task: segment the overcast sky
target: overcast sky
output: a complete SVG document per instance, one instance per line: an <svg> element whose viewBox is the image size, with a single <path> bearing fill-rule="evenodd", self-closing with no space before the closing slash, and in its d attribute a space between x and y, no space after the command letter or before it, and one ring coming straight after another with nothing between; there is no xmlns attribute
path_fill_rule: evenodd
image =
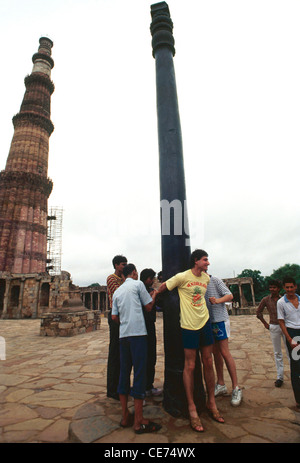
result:
<svg viewBox="0 0 300 463"><path fill-rule="evenodd" d="M56 128L50 138L49 166L48 174L55 184L48 205L63 207L62 269L71 273L74 284L87 285L96 282L105 285L107 275L112 272L112 256L122 253L141 270L146 267L161 271L160 212L155 74L155 62L152 56L150 25L150 5L156 1L132 0L0 0L1 73L0 78L0 170L4 169L13 133L12 117L19 111L25 90L24 77L32 72L32 56L38 49L40 36L48 36L55 43L51 53L55 63L51 77L55 85L51 103L51 120ZM300 149L300 0L168 0L168 4L173 22L176 53L174 60L183 142L191 248L204 248L209 254L210 272L221 278L232 278L246 268L260 270L265 277L286 263L300 263L299 153Z"/></svg>

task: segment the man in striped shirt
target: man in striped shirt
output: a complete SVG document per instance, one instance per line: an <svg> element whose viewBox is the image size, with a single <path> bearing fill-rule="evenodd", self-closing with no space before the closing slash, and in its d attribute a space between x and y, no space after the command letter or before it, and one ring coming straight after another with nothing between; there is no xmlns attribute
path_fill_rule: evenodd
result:
<svg viewBox="0 0 300 463"><path fill-rule="evenodd" d="M211 275L205 296L206 301L209 312L215 343L213 349L214 358L217 375L217 382L215 388L215 396L228 393L224 380L223 373L223 360L224 358L232 383L232 390L231 405L236 406L240 405L242 398L242 390L238 385L236 367L235 362L229 350L228 340L230 333L229 328L230 330L229 318L225 302L230 302L234 297L223 281Z"/></svg>
<svg viewBox="0 0 300 463"><path fill-rule="evenodd" d="M111 316L113 295L117 288L121 286L125 279L123 275L123 270L127 262L126 256L118 255L113 258L112 262L115 272L107 277L107 291L109 303L109 307L108 320L110 337L108 358L107 371L107 397L113 398L119 401L119 396L117 389L119 381L120 367L119 335L119 325L113 322Z"/></svg>

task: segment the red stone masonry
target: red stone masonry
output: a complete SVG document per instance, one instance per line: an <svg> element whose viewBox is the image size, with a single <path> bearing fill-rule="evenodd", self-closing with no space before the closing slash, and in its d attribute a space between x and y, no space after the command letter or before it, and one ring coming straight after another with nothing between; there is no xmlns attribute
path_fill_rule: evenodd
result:
<svg viewBox="0 0 300 463"><path fill-rule="evenodd" d="M47 177L48 169L49 138L54 129L50 116L51 96L54 90L54 85L50 79L51 71L54 65L51 55L52 41L47 38L41 37L39 51L33 55L33 73L25 78L25 85L26 89L19 113L13 117L14 132L5 169L0 172L0 271L15 273L40 273L46 271L47 248L47 210L48 198L52 190L52 181Z"/></svg>

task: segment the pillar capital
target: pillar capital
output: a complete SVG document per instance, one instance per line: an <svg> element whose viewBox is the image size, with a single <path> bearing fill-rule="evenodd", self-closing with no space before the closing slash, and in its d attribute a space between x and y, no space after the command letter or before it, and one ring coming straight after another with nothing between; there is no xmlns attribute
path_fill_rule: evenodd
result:
<svg viewBox="0 0 300 463"><path fill-rule="evenodd" d="M151 12L152 22L150 28L152 39L153 56L155 59L155 54L158 49L166 47L170 49L174 57L175 53L175 49L174 45L175 43L173 35L173 23L171 19L170 14L169 8L166 2L160 2L155 4L151 5Z"/></svg>

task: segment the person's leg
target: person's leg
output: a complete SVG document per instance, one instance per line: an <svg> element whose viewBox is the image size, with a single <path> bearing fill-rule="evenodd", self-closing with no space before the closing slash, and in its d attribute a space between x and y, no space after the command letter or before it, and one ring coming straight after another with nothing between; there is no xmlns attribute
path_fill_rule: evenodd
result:
<svg viewBox="0 0 300 463"><path fill-rule="evenodd" d="M213 356L212 358L213 345L206 346L201 346L201 360L202 358L204 376L208 398L207 404L209 408L215 408L216 404L215 403L214 389L215 383L215 377L213 367Z"/></svg>
<svg viewBox="0 0 300 463"><path fill-rule="evenodd" d="M121 403L122 411L122 417L120 425L125 427L129 425L129 415L130 415L127 404L128 404L128 396L130 389L130 377L132 366L132 362L128 338L120 338L120 370L118 390L119 395L119 399Z"/></svg>
<svg viewBox="0 0 300 463"><path fill-rule="evenodd" d="M224 420L220 415L217 409L214 392L215 388L215 376L213 366L213 346L214 342L212 328L209 319L205 326L201 329L200 340L201 360L202 358L204 377L206 386L207 398L207 408L211 415L213 419L223 424Z"/></svg>
<svg viewBox="0 0 300 463"><path fill-rule="evenodd" d="M134 402L135 410L135 414L134 429L136 434L140 434L156 432L160 430L161 429L161 425L149 420L145 419L143 416L143 400L141 399L136 399L135 397Z"/></svg>
<svg viewBox="0 0 300 463"><path fill-rule="evenodd" d="M133 385L131 391L131 395L133 396L134 400L135 415L134 420L134 429L139 430L142 424L147 424L148 420L144 419L143 414L143 401L145 396L146 378L147 356L147 336L136 336L134 337L130 337L130 348L133 364L134 372L133 381Z"/></svg>
<svg viewBox="0 0 300 463"><path fill-rule="evenodd" d="M134 398L134 407L135 411L134 424L134 428L135 430L139 430L141 426L141 424L148 424L149 420L145 419L143 416L143 399L138 399Z"/></svg>
<svg viewBox="0 0 300 463"><path fill-rule="evenodd" d="M183 382L187 401L188 409L190 417L191 425L194 430L198 432L203 432L203 427L199 419L198 414L194 400L194 376L196 356L196 349L184 348L184 354L185 358L184 363L183 378Z"/></svg>
<svg viewBox="0 0 300 463"><path fill-rule="evenodd" d="M184 349L184 355L185 357L184 361L183 380L188 406L188 407L192 406L196 408L194 402L194 375L195 365L196 353L196 349Z"/></svg>
<svg viewBox="0 0 300 463"><path fill-rule="evenodd" d="M232 383L232 387L231 406L239 406L242 400L242 395L243 397L242 390L238 384L236 366L235 362L230 352L229 348L228 339L224 339L217 342L221 353L225 361Z"/></svg>
<svg viewBox="0 0 300 463"><path fill-rule="evenodd" d="M284 369L283 358L282 349L281 345L282 333L281 329L279 325L270 324L269 329L271 339L273 346L274 355L276 368L277 372L277 380L279 380L283 382L284 376L283 377Z"/></svg>
<svg viewBox="0 0 300 463"><path fill-rule="evenodd" d="M159 430L161 426L143 417L143 401L145 397L146 383L146 374L147 352L147 336L134 336L130 338L130 346L133 363L134 371L133 385L131 393L134 399L135 412L134 427L136 433L154 432Z"/></svg>
<svg viewBox="0 0 300 463"><path fill-rule="evenodd" d="M146 387L147 357L147 336L131 336L130 339L130 347L133 365L134 370L133 379L133 385L131 391L131 395L135 398L144 400L145 396Z"/></svg>
<svg viewBox="0 0 300 463"><path fill-rule="evenodd" d="M218 347L221 354L224 359L227 368L232 382L232 389L235 389L238 385L236 367L235 362L230 352L229 348L228 339L223 339L225 340L217 341L217 343Z"/></svg>
<svg viewBox="0 0 300 463"><path fill-rule="evenodd" d="M225 384L224 375L224 362L223 357L221 353L218 341L218 335L219 331L218 323L212 324L212 329L215 342L214 341L213 348L214 361L217 377L217 381L215 385L215 397L226 394L227 392L227 388ZM224 325L224 335L226 334L227 326L228 325ZM228 323L229 326L229 320Z"/></svg>
<svg viewBox="0 0 300 463"><path fill-rule="evenodd" d="M120 424L122 427L126 427L130 425L130 420L129 422L130 417L130 413L128 409L128 395L119 394L119 397L122 409L122 418Z"/></svg>
<svg viewBox="0 0 300 463"><path fill-rule="evenodd" d="M216 370L217 380L217 384L223 386L225 385L224 374L224 363L223 358L218 345L216 342L213 346L213 351L215 368Z"/></svg>
<svg viewBox="0 0 300 463"><path fill-rule="evenodd" d="M119 338L119 325L111 320L111 312L109 312L108 316L109 332L110 336L108 357L107 368L107 396L118 400L119 398L117 391L118 384L119 380L120 366L120 361Z"/></svg>

